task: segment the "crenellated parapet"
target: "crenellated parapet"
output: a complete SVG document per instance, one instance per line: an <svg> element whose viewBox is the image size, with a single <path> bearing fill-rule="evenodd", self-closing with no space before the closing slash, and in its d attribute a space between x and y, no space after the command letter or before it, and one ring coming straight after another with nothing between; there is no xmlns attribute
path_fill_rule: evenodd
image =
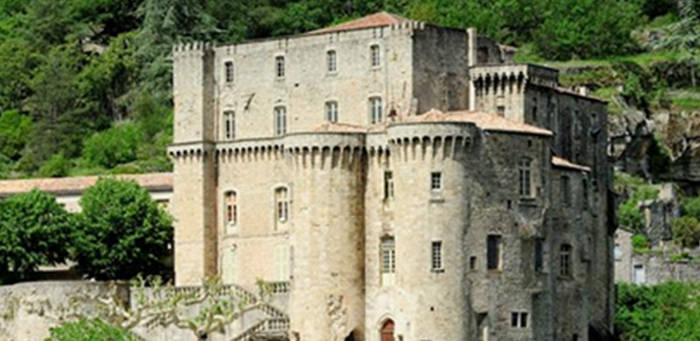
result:
<svg viewBox="0 0 700 341"><path fill-rule="evenodd" d="M393 155L397 156L396 160L408 161L421 160L438 160L455 158L462 154L473 146L476 139L479 135L479 129L474 123L441 122L426 122L424 123L408 123L393 125L387 129L387 136L389 149Z"/></svg>
<svg viewBox="0 0 700 341"><path fill-rule="evenodd" d="M213 53L214 49L214 43L210 42L200 42L196 41L196 42L183 43L175 44L172 49L174 59L175 58L184 57L188 57L201 56L207 53Z"/></svg>
<svg viewBox="0 0 700 341"><path fill-rule="evenodd" d="M194 143L183 143L170 145L167 150L169 157L174 161L199 160L215 154L215 148L213 143L209 142L196 142Z"/></svg>
<svg viewBox="0 0 700 341"><path fill-rule="evenodd" d="M290 156L294 167L297 169L334 169L338 168L350 170L353 170L360 166L365 154L365 145L366 139L364 133L358 133L350 134L346 133L340 134L327 134L312 133L308 134L297 134L289 135L284 138L286 154Z"/></svg>
<svg viewBox="0 0 700 341"><path fill-rule="evenodd" d="M511 64L509 65L492 65L472 67L470 70L470 78L476 89L476 95L480 96L492 94L507 94L519 93L523 91L526 84L529 84L552 88L558 87L558 71L545 67L527 64Z"/></svg>

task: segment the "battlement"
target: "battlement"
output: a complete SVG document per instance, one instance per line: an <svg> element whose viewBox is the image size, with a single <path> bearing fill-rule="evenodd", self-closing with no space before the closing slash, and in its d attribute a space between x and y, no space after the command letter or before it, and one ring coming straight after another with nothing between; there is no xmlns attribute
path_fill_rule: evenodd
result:
<svg viewBox="0 0 700 341"><path fill-rule="evenodd" d="M482 65L470 68L470 74L471 78L478 88L484 88L511 85L517 85L519 88L526 83L552 88L558 87L558 70L542 66L527 64L505 64L503 65Z"/></svg>
<svg viewBox="0 0 700 341"><path fill-rule="evenodd" d="M214 43L210 42L206 42L194 41L196 42L180 43L174 45L172 49L174 54L197 51L202 51L200 52L208 51L212 51L214 47Z"/></svg>

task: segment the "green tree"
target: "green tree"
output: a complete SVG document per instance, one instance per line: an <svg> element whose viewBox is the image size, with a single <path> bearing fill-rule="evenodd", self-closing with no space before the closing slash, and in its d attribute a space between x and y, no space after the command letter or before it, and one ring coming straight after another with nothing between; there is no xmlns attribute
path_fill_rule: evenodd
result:
<svg viewBox="0 0 700 341"><path fill-rule="evenodd" d="M93 186L86 190L80 201L82 211L79 215L79 222L75 235L77 269L89 277L102 280L111 279L130 279L140 275L169 275L169 268L163 263L170 255L170 247L173 235L172 219L150 196L149 192L133 181L122 181L103 177Z"/></svg>
<svg viewBox="0 0 700 341"><path fill-rule="evenodd" d="M676 243L684 247L689 248L697 247L700 243L700 221L694 217L690 216L683 216L673 221L673 238Z"/></svg>
<svg viewBox="0 0 700 341"><path fill-rule="evenodd" d="M56 202L55 197L35 189L29 192L15 195L0 203L0 281L4 282L12 280L28 278L41 265L54 265L62 263L68 259L71 242L72 220L70 215Z"/></svg>
<svg viewBox="0 0 700 341"><path fill-rule="evenodd" d="M28 116L23 115L16 111L9 111L0 114L0 155L12 160L17 160L21 156L21 152L32 130L32 121Z"/></svg>
<svg viewBox="0 0 700 341"><path fill-rule="evenodd" d="M84 142L83 157L94 165L112 168L120 164L130 162L136 160L137 156L137 149L142 139L142 135L138 126L130 122L126 122L116 125L106 131L95 133Z"/></svg>

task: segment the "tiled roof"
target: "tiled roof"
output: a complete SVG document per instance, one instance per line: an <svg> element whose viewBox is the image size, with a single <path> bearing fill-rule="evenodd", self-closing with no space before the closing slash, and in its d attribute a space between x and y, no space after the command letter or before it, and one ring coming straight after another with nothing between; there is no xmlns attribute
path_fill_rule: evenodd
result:
<svg viewBox="0 0 700 341"><path fill-rule="evenodd" d="M17 193L27 192L36 188L46 192L57 194L62 193L80 193L95 183L100 178L97 176L89 176L87 177L52 178L17 180L6 180L0 181L0 196L6 196ZM150 189L172 189L173 183L173 178L172 173L151 173L149 174L127 175L118 175L114 178L133 180L143 187Z"/></svg>
<svg viewBox="0 0 700 341"><path fill-rule="evenodd" d="M385 12L379 12L354 20L340 24L324 28L309 32L308 34L318 34L336 32L360 29L389 26L391 25L410 21L411 20Z"/></svg>
<svg viewBox="0 0 700 341"><path fill-rule="evenodd" d="M471 111L464 111L444 112L434 109L422 115L398 117L397 121L402 122L468 122L473 123L482 129L488 131L493 131L510 132L527 134L551 136L552 132L548 130L527 124L510 120L495 114Z"/></svg>
<svg viewBox="0 0 700 341"><path fill-rule="evenodd" d="M553 166L572 169L586 172L590 172L592 170L588 167L580 165L570 162L565 159L561 158L562 157L553 156L551 161Z"/></svg>

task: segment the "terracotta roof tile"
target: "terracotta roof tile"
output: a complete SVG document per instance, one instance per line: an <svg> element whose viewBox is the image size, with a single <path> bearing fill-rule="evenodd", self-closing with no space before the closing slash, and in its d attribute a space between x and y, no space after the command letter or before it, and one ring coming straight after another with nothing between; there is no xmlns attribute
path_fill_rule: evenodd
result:
<svg viewBox="0 0 700 341"><path fill-rule="evenodd" d="M0 196L8 196L17 193L27 192L35 188L39 189L43 191L56 194L61 193L79 193L91 186L99 179L99 176L90 176L86 177L52 178L17 180L6 180L0 181ZM148 174L128 175L116 175L116 179L123 179L134 180L140 185L148 189L171 189L173 185L173 178L172 173L152 173Z"/></svg>
<svg viewBox="0 0 700 341"><path fill-rule="evenodd" d="M527 124L513 121L497 115L488 113L469 111L464 111L444 112L434 109L426 113L414 116L405 116L397 118L399 122L468 122L473 123L482 129L488 131L495 131L521 133L527 134L551 136L552 132L548 130Z"/></svg>
<svg viewBox="0 0 700 341"><path fill-rule="evenodd" d="M320 29L309 32L308 34L318 34L335 32L369 28L389 26L391 25L410 21L411 20L385 12L379 12L354 20L340 24Z"/></svg>
<svg viewBox="0 0 700 341"><path fill-rule="evenodd" d="M572 169L586 172L590 172L592 170L588 167L584 166L573 163L562 158L561 157L553 156L551 161L553 166Z"/></svg>

